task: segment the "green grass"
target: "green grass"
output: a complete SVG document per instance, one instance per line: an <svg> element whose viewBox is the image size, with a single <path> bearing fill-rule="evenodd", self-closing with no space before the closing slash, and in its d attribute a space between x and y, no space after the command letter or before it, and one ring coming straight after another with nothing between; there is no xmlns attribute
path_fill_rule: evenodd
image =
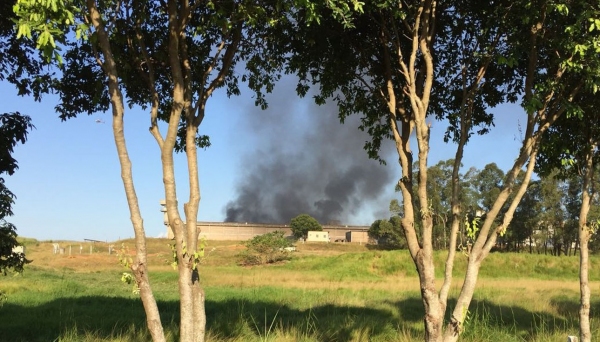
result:
<svg viewBox="0 0 600 342"><path fill-rule="evenodd" d="M316 246L299 251L293 260L281 265L247 268L235 266L235 252L218 245L212 260L202 267L202 277L206 291L207 341L404 341L423 340L423 311L414 267L407 251L376 251L335 248L324 245L321 256ZM117 264L115 256L101 256L107 266L90 268L91 260L81 256L72 257L47 255L45 244L33 244L28 248L34 261L21 276L0 278L0 289L8 298L0 310L0 341L149 341L143 309L139 298L131 293L131 287L118 281L124 269ZM564 341L567 334L578 334L577 258L521 254L492 254L485 262L480 275L480 281L467 317L461 341ZM168 340L178 341L177 273L162 264L151 265L150 275ZM455 273L458 278L465 267L465 259L462 255L457 258ZM444 254L436 254L437 273L441 274ZM593 257L591 274L598 278L598 257ZM593 316L592 325L594 336L600 335L600 326ZM149 251L156 254L168 246L157 243ZM459 289L459 282L451 291L450 309ZM600 302L594 301L592 312L598 312Z"/></svg>

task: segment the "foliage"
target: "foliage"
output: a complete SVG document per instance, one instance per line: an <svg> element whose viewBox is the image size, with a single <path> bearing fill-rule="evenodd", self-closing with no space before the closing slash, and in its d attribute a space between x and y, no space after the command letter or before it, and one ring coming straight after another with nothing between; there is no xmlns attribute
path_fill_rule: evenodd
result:
<svg viewBox="0 0 600 342"><path fill-rule="evenodd" d="M335 18L318 27L297 26L295 34L290 34L290 70L300 75L299 94L306 95L311 84L318 88L317 103L322 104L329 100L337 103L340 121L351 115L361 115L361 126L372 138L364 144L369 156L382 161L379 153L383 140L394 139L401 171L397 188L402 192L404 211L402 222L411 255L419 272L423 299L427 312L425 340L430 341L456 341L462 330L466 311L472 298L479 268L499 237L504 235L530 180L542 135L562 114L576 114L580 109L576 96L581 89L598 87L600 76L600 41L595 31L599 8L588 1L493 2L466 1L407 1L400 4L385 2L367 3L356 16L353 29L345 29ZM491 163L474 181L481 196L470 209L461 207L459 170L466 142L473 133L484 134L493 126L492 106L519 100L528 119L522 144L511 170L505 174ZM442 213L440 197L434 202L427 166L432 133L457 143L451 183L451 232L444 284L436 289L431 252L434 248L435 216ZM468 218L464 233L474 240L469 272L446 329L442 328L452 278L458 231L462 217ZM432 118L442 119L450 124L445 133L431 128ZM480 223L472 224L479 209L486 212Z"/></svg>
<svg viewBox="0 0 600 342"><path fill-rule="evenodd" d="M25 143L28 132L33 126L29 117L16 112L0 114L0 273L6 275L7 271L11 270L19 273L23 271L23 266L29 262L22 253L13 252L13 248L19 245L17 240L16 227L4 219L13 214L12 209L15 196L5 185L3 174L12 175L18 167L17 161L12 156L15 146L19 143Z"/></svg>
<svg viewBox="0 0 600 342"><path fill-rule="evenodd" d="M0 174L8 173L8 175L12 175L18 167L17 162L12 156L15 146L19 143L25 143L29 131L34 128L29 117L18 112L8 113L0 114ZM3 216L13 214L6 211L4 207L0 213Z"/></svg>
<svg viewBox="0 0 600 342"><path fill-rule="evenodd" d="M160 1L129 0L116 2L107 0L73 1L19 0L13 8L18 17L16 28L18 36L33 40L46 61L55 65L62 71L53 84L60 99L56 110L62 120L112 109L113 130L126 194L136 239L136 260L131 266L148 318L148 326L155 341L165 341L159 312L146 271L146 237L133 179L123 127L123 119L127 107L137 106L149 112L150 132L159 147L168 219L175 236L175 254L179 277L181 298L180 341L204 341L206 315L198 265L204 246L198 246L197 218L200 199L197 148L210 146L210 141L199 129L206 114L207 103L217 89L224 89L228 96L239 95L239 81L248 81L250 88L257 91L257 103L266 105L260 89L269 87L278 76L255 75L250 80L246 73L234 72L235 66L244 59L249 70L253 68L252 58L263 59L262 45L268 44L268 29L276 24L286 6L268 1L189 2L176 0ZM177 205L174 152L186 152L189 195L182 215ZM349 9L343 7L344 2L333 1L340 4L341 18ZM159 125L160 120L169 124Z"/></svg>
<svg viewBox="0 0 600 342"><path fill-rule="evenodd" d="M130 255L128 246L124 243L122 243L118 255L119 264L125 268L130 269L133 263L133 259ZM140 290L134 276L129 272L122 272L120 280L124 283L132 286L132 294L139 295Z"/></svg>
<svg viewBox="0 0 600 342"><path fill-rule="evenodd" d="M291 219L290 227L294 236L297 238L302 238L306 239L309 231L322 231L322 227L320 223L314 218L307 214L301 214Z"/></svg>
<svg viewBox="0 0 600 342"><path fill-rule="evenodd" d="M18 167L17 162L13 157L14 147L19 143L24 144L28 134L34 127L29 116L16 112L11 113L0 113L0 273L6 274L9 270L21 273L24 265L30 262L20 253L13 253L13 248L19 245L17 240L16 227L4 219L12 215L12 206L16 197L5 185L4 175L12 175ZM7 81L16 86L19 95L33 95L36 100L40 100L42 94L49 92L51 72L43 69L43 65L38 58L33 43L16 37L13 32L14 24L12 7L15 1L0 1L0 81Z"/></svg>
<svg viewBox="0 0 600 342"><path fill-rule="evenodd" d="M503 180L505 176L504 172L494 163L486 164L483 170L479 171L472 181L472 185L477 191L479 195L478 202L477 201L478 206L487 212L492 208L495 200L501 192Z"/></svg>
<svg viewBox="0 0 600 342"><path fill-rule="evenodd" d="M542 230L545 225L541 220L542 210L544 210L542 201L541 180L537 181L532 181L528 189L514 215L510 228L504 236L499 239L502 245L503 250L515 251L519 251L525 246L529 246L529 252L532 253L535 247L535 251L540 251L540 246L548 246L548 238L544 238Z"/></svg>
<svg viewBox="0 0 600 342"><path fill-rule="evenodd" d="M285 237L283 231L276 231L256 236L245 243L246 249L245 251L238 255L240 265L247 266L259 265L275 263L290 259L290 252L289 248L292 247L292 243Z"/></svg>
<svg viewBox="0 0 600 342"><path fill-rule="evenodd" d="M522 147L512 169L489 193L498 196L478 203L489 212L478 231L466 229L476 240L469 274L477 275L481 264L500 235L504 233L529 181L542 133L565 113L576 115L582 111L576 100L580 89L598 89L599 69L597 24L598 8L587 0L560 2L495 2L465 1L346 2L327 1L325 6L300 0L302 7L275 18L281 8L268 2L259 4L208 2L177 13L179 3L170 0L166 10L161 2L102 2L101 30L90 30L90 44L75 42L69 45L76 53L64 55L70 70L65 70L63 86L76 89L61 90L62 102L58 109L62 118L108 108L109 95L100 91L107 76L112 87L111 100L124 88L129 104L152 109L152 132L158 137L156 120L169 121L171 140L177 132L177 143L170 140L165 148L159 141L164 158L171 158L173 148L192 152L192 144L203 145L208 141L198 134L198 127L203 118L206 100L216 88L225 86L229 95L238 94L238 75L230 68L244 57L250 73L247 79L252 89L257 90L257 105L266 106L260 90L268 91L278 77L271 74L281 69L280 63L287 59L286 71L299 74L298 94L306 95L311 84L320 87L315 99L321 105L331 98L337 103L340 121L353 114L361 114L361 126L372 138L364 145L370 157L383 161L378 153L383 141L392 137L395 141L402 173L397 184L403 196L404 215L402 222L411 255L421 276L423 300L427 309L426 338L440 340L451 280L457 228L454 222L463 217L457 197L458 169L466 141L475 132L484 135L494 123L489 109L501 103L521 99L527 122ZM441 134L448 140L459 142L452 174L452 230L445 282L438 294L432 257L435 208L431 201L427 181L430 134ZM44 55L61 60L54 52L63 37L69 36L62 27L76 21L80 31L90 17L75 19L78 13L68 2L21 0L15 11L22 13L18 34L35 38ZM470 279L462 290L445 333L453 339L460 333L465 311L472 298L476 279ZM179 223L174 185L164 176L170 220ZM190 195L187 222L194 223L199 196ZM446 132L435 132L428 120L445 119L450 125ZM529 159L527 177L518 183L518 175ZM260 30L280 20L283 25L274 31ZM103 71L98 64L97 47L103 48ZM192 260L178 244L178 258ZM107 37L113 42L113 52L107 53ZM257 41L241 39L258 32ZM119 67L119 73L102 74L109 69ZM217 70L213 83L205 76ZM171 88L180 91L178 99L170 94ZM413 153L411 140L417 142L417 153ZM165 11L176 24L165 21ZM413 162L417 162L419 170L413 173ZM502 224L495 219L504 214ZM195 230L186 235L196 238ZM78 79L87 81L74 86ZM83 58L77 50L87 52Z"/></svg>
<svg viewBox="0 0 600 342"><path fill-rule="evenodd" d="M0 273L6 276L8 271L13 271L17 273L23 273L24 265L31 262L30 260L26 259L24 254L19 252L13 252L14 247L18 246L16 230L15 226L1 218L0 221Z"/></svg>
<svg viewBox="0 0 600 342"><path fill-rule="evenodd" d="M17 0L0 1L0 81L7 81L16 86L19 95L32 95L34 99L39 101L43 93L48 93L51 88L51 80L54 71L45 68L37 51L36 52L34 42L24 39L18 39L14 33L14 19L13 6Z"/></svg>
<svg viewBox="0 0 600 342"><path fill-rule="evenodd" d="M369 237L377 241L379 245L393 249L406 249L406 239L403 232L401 224L401 218L398 216L393 216L388 220L375 220L368 230Z"/></svg>

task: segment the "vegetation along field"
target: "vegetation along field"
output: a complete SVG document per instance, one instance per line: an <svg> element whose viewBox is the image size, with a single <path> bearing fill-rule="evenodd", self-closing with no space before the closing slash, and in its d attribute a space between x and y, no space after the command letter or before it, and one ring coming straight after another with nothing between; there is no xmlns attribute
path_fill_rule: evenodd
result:
<svg viewBox="0 0 600 342"><path fill-rule="evenodd" d="M299 244L290 261L274 265L247 267L238 266L236 256L246 247L234 242L209 242L201 273L207 295L207 341L409 341L423 339L423 311L415 269L407 251L382 251L351 244ZM117 252L109 256L107 244L96 244L91 255L87 246L79 255L79 243L73 243L72 254L68 255L68 242L61 242L61 247L67 247L65 255L53 254L52 243L26 240L27 254L33 261L22 275L0 277L0 290L6 294L0 309L1 341L149 341L142 302L129 285L120 281L125 268L119 264ZM494 253L486 261L489 267L483 267L475 296L468 312L463 341L564 341L569 334L576 335L578 327L578 258L531 254ZM168 265L171 252L168 239L149 239L150 277L170 342L178 340L178 315L177 272ZM595 256L592 260L592 291L598 293L600 282L598 260ZM457 274L464 271L466 257L460 255L455 270ZM593 336L600 336L598 320L592 318ZM437 254L437 272L441 272L444 254ZM118 241L114 246L133 246L133 241ZM592 300L592 313L599 308L600 302ZM460 284L454 284L453 293L458 293Z"/></svg>

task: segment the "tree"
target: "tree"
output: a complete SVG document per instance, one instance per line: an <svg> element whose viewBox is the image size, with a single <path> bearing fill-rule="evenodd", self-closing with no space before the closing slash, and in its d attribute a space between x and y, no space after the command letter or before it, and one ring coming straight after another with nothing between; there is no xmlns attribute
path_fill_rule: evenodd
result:
<svg viewBox="0 0 600 342"><path fill-rule="evenodd" d="M310 18L308 23L320 20L320 10L327 8L334 11L335 18L347 22L350 6L343 0L329 1L325 4L298 0L299 8L289 9L296 1L246 0L209 1L165 0L146 1L142 0L113 1L109 0L64 1L18 0L14 10L18 17L17 36L32 39L46 62L55 64L61 71L60 80L55 80L53 90L59 94L61 101L56 109L63 120L85 113L112 110L113 132L136 242L136 260L131 266L147 316L147 324L154 341L165 341L160 317L148 278L144 228L135 190L124 133L123 118L127 105L140 107L149 112L151 133L160 150L168 220L175 236L175 246L179 277L180 309L180 341L203 341L205 334L204 292L200 283L198 259L202 252L198 243L197 216L200 199L197 156L197 148L210 146L209 138L199 133L199 128L206 114L207 101L217 89L225 87L228 96L239 94L238 82L246 81L255 94L256 104L264 108L268 106L263 93L269 93L280 76L283 55L271 38L282 33L281 24L288 22L290 12L302 11ZM173 152L184 152L187 156L189 196L181 217L178 207L174 173ZM243 60L247 71L242 74L233 72L236 63ZM360 10L361 2L350 0L353 10ZM158 121L167 122L167 128L162 131ZM266 58L271 49L278 50Z"/></svg>
<svg viewBox="0 0 600 342"><path fill-rule="evenodd" d="M398 216L393 216L388 220L375 220L368 230L369 237L377 241L379 245L392 249L401 249L406 248L406 239L404 238L401 226L401 218Z"/></svg>
<svg viewBox="0 0 600 342"><path fill-rule="evenodd" d="M247 249L238 256L240 264L245 266L260 265L274 263L290 259L290 252L288 249L293 245L284 235L284 231L276 231L256 236L245 243Z"/></svg>
<svg viewBox="0 0 600 342"><path fill-rule="evenodd" d="M403 227L411 256L418 271L425 314L425 341L456 341L459 337L475 288L480 267L499 237L505 234L517 206L529 185L542 135L564 112L572 112L577 105L575 97L585 85L598 84L599 63L594 33L579 29L598 16L597 9L584 0L557 4L548 1L485 4L473 1L411 1L399 3L384 1L366 4L354 19L354 29L344 29L336 19L322 20L321 26L304 27L300 18L294 34L290 34L290 70L300 76L299 93L304 95L312 82L319 87L318 104L331 99L338 104L340 121L353 114L361 114L361 127L373 137L365 146L369 156L381 160L378 152L383 140L392 138L402 171L397 186L403 197ZM459 198L460 178L459 171L465 145L472 134L487 132L494 119L488 109L501 103L520 100L528 116L521 147L512 167L505 175L495 198L490 200L487 214L480 224L471 227L475 241L469 254L464 282L447 324L443 327L456 252L456 238L464 215ZM433 256L433 214L430 209L427 162L430 150L429 138L434 132L429 121L433 116L448 120L450 126L443 136L457 144L452 173L451 229L443 283L439 291L436 284ZM417 151L413 154L411 143L416 141ZM413 161L418 164L418 173L413 172Z"/></svg>
<svg viewBox="0 0 600 342"><path fill-rule="evenodd" d="M579 95L580 102L579 110L573 118L560 118L555 126L546 132L539 157L539 171L543 174L548 174L558 168L558 176L570 180L567 190L571 196L564 196L568 199L565 206L570 214L571 222L577 222L577 227L580 250L580 341L585 342L591 341L590 316L590 302L591 292L589 284L589 242L592 235L597 232L600 225L600 217L590 217L590 210L596 196L597 182L594 178L600 161L600 130L597 124L600 119L600 101L593 86L586 91ZM598 18L590 28L591 32L595 28L600 32L600 28L596 28L595 23L600 23ZM600 36L596 42L600 47Z"/></svg>
<svg viewBox="0 0 600 342"><path fill-rule="evenodd" d="M546 240L544 247L544 251L546 254L547 245L551 244L553 248L552 253L558 256L561 249L561 243L563 234L561 232L565 224L567 218L564 209L566 192L568 188L554 170L548 173L541 173L540 192L540 203L542 207L540 215L540 225L544 233Z"/></svg>
<svg viewBox="0 0 600 342"><path fill-rule="evenodd" d="M504 236L504 240L513 244L513 250L519 251L521 242L525 242L529 249L529 253L533 253L534 245L538 249L541 242L534 234L540 225L540 217L542 209L541 202L540 185L540 181L532 181L529 187L521 202L515 212L513 221L510 228Z"/></svg>
<svg viewBox="0 0 600 342"><path fill-rule="evenodd" d="M13 252L13 248L18 245L16 231L16 227L4 218L13 215L12 206L14 202L15 196L5 185L4 174L12 175L18 168L17 162L12 156L15 146L19 143L25 143L28 133L33 127L29 117L16 112L0 114L0 273L6 275L9 270L22 273L24 265L30 262L22 253Z"/></svg>
<svg viewBox="0 0 600 342"><path fill-rule="evenodd" d="M148 327L154 341L165 341L160 315L148 278L145 231L136 193L124 133L123 118L128 106L138 106L148 111L150 131L160 150L167 214L170 226L174 231L180 301L180 341L203 341L205 336L205 294L200 282L199 259L203 253L198 241L197 219L200 196L198 173L197 148L210 145L209 139L198 131L205 116L207 101L218 88L225 87L228 95L239 95L238 82L245 79L257 92L257 103L266 106L260 89L264 87L269 91L271 83L278 77L267 74L241 76L232 70L239 60L244 59L249 70L260 64L263 56L261 44L268 44L266 29L277 23L277 14L285 8L271 1L252 2L243 0L196 2L176 0L152 1L133 0L123 1L97 0L75 1L29 1L19 0L13 9L18 16L17 34L34 40L46 61L61 69L61 74L54 87L60 98L57 111L63 120L85 113L111 110L113 134L121 167L121 174L135 234L136 260L130 265L145 309ZM185 152L190 192L182 216L177 205L174 163L174 152ZM167 123L166 129L159 125L159 120Z"/></svg>
<svg viewBox="0 0 600 342"><path fill-rule="evenodd" d="M539 190L539 183L533 181L515 212L515 218L513 219L513 223L508 231L517 251L526 250L532 255L534 246L539 253L539 245L542 243L536 239L534 235L538 232L539 204L538 200ZM517 225L521 225L521 227L516 227Z"/></svg>
<svg viewBox="0 0 600 342"><path fill-rule="evenodd" d="M504 172L494 163L486 164L483 170L481 170L473 180L472 187L473 185L479 195L477 205L486 212L491 209L502 188L502 183L505 176Z"/></svg>
<svg viewBox="0 0 600 342"><path fill-rule="evenodd" d="M301 214L291 219L290 227L294 236L297 238L301 238L306 239L309 231L322 231L322 227L316 219L307 214Z"/></svg>
<svg viewBox="0 0 600 342"><path fill-rule="evenodd" d="M29 262L22 254L13 252L13 248L18 245L16 227L5 219L12 215L12 206L16 197L5 185L4 175L12 175L18 168L17 161L12 157L14 148L19 143L24 144L28 134L34 127L29 116L14 111L14 113L0 113L0 273L6 274L9 270L19 272L23 271L23 266ZM12 7L16 0L14 1L4 1L0 3L0 81L6 81L16 86L19 95L33 95L36 100L40 99L41 95L49 90L49 73L43 70L42 64L35 58L29 58L35 56L34 49L35 45L31 42L16 38L13 32L14 25Z"/></svg>

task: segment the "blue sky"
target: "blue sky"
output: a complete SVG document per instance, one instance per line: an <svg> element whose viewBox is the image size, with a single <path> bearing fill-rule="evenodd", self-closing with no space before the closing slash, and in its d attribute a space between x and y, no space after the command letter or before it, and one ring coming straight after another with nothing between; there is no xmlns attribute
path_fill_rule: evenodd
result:
<svg viewBox="0 0 600 342"><path fill-rule="evenodd" d="M111 241L134 236L120 176L120 170L112 135L110 113L100 113L61 122L54 110L56 98L48 95L38 104L30 98L17 97L13 85L0 82L1 112L17 111L31 116L36 129L32 131L26 144L17 146L15 153L20 168L14 175L6 178L7 187L17 195L14 213L8 220L16 225L18 235L45 240L76 240L90 239ZM332 107L326 108L315 106L310 98L298 99L294 92L293 82L283 81L270 98L270 107L264 113L253 106L253 99L247 90L239 97L228 99L223 92L216 93L209 101L206 117L200 129L202 133L210 136L212 146L199 152L199 167L202 198L199 213L199 221L224 221L226 205L236 198L238 188L251 165L260 165L264 160L256 156L272 155L272 151L282 151L291 156L319 152L306 149L312 145L302 144L314 134L333 134L333 132L314 132L323 129L347 130L345 134L358 135L358 142L368 138L356 129L356 120L338 126L325 126L317 120L336 120ZM148 237L157 237L165 232L159 201L163 196L159 149L148 131L149 123L148 113L136 108L128 109L125 118L125 132L133 168L134 180ZM481 168L488 163L496 162L502 170L508 170L517 155L520 144L518 122L524 123L524 112L518 105L508 105L496 109L496 126L487 136L474 138L465 150L464 166ZM369 224L385 212L389 201L398 196L393 192L395 181L391 181L380 194L361 203L356 210L346 216L344 224ZM454 157L455 145L442 142L445 125L441 122L433 122L429 165ZM176 175L179 202L184 203L187 196L187 179L184 155L176 155ZM366 152L361 151L361 156L354 156L339 164L341 168L348 167L348 163L374 163L367 159ZM386 161L396 180L399 170L393 153ZM326 119L314 119L319 115L327 115Z"/></svg>

